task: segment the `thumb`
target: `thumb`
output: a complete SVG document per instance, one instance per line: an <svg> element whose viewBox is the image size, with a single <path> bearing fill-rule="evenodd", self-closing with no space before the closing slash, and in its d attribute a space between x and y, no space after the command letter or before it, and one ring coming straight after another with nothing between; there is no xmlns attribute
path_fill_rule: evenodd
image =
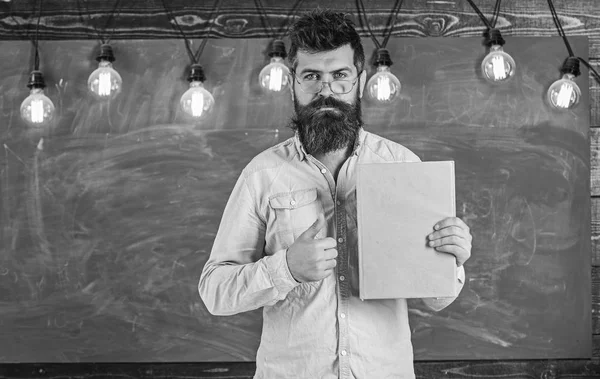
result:
<svg viewBox="0 0 600 379"><path fill-rule="evenodd" d="M305 231L297 238L300 239L314 239L319 232L325 225L326 224L324 216L321 212L318 216L317 220Z"/></svg>

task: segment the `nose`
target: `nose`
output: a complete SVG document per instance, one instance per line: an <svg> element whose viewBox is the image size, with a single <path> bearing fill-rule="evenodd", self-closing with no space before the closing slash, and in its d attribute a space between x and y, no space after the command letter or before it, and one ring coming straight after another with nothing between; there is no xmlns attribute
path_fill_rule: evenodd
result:
<svg viewBox="0 0 600 379"><path fill-rule="evenodd" d="M319 93L320 95L325 97L327 96L331 96L334 94L331 89L331 82L322 81L321 83L322 83L321 91Z"/></svg>

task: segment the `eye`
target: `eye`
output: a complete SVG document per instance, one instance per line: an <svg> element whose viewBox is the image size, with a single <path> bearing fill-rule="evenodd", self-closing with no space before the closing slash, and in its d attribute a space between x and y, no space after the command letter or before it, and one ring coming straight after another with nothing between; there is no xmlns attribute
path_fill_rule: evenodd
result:
<svg viewBox="0 0 600 379"><path fill-rule="evenodd" d="M336 72L338 73L334 73L333 78L336 80L341 80L346 79L348 78L348 74L345 72Z"/></svg>
<svg viewBox="0 0 600 379"><path fill-rule="evenodd" d="M303 81L314 81L319 80L319 76L315 73L311 73L304 75L302 78Z"/></svg>

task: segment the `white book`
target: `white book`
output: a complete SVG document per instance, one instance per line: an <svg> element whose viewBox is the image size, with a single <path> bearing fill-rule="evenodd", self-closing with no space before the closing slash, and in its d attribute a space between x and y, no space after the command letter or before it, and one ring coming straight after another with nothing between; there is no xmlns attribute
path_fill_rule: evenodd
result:
<svg viewBox="0 0 600 379"><path fill-rule="evenodd" d="M360 164L357 169L357 206L360 299L449 297L458 295L456 260L453 255L437 251L427 245L427 236L434 231L433 227L439 220L456 215L454 161L437 161L435 162L404 162Z"/></svg>

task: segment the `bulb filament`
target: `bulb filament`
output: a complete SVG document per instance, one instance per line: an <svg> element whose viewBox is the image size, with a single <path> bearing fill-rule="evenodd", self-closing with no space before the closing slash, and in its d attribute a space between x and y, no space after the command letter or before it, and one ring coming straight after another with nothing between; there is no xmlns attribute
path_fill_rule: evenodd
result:
<svg viewBox="0 0 600 379"><path fill-rule="evenodd" d="M111 90L111 76L109 72L102 72L99 76L99 80L98 95L101 96L110 96Z"/></svg>
<svg viewBox="0 0 600 379"><path fill-rule="evenodd" d="M386 101L390 99L391 95L391 91L389 78L386 76L381 76L377 78L377 99L381 101Z"/></svg>
<svg viewBox="0 0 600 379"><path fill-rule="evenodd" d="M195 117L200 117L202 114L204 110L204 97L202 93L194 92L192 95L191 104L192 116Z"/></svg>
<svg viewBox="0 0 600 379"><path fill-rule="evenodd" d="M563 83L561 86L557 96L556 103L557 106L563 108L567 108L570 106L571 100L573 93L573 86L567 83Z"/></svg>
<svg viewBox="0 0 600 379"><path fill-rule="evenodd" d="M282 90L283 74L283 70L279 67L272 67L271 70L269 78L269 90L278 91Z"/></svg>
<svg viewBox="0 0 600 379"><path fill-rule="evenodd" d="M502 56L494 56L492 59L492 63L493 73L495 80L502 80L506 78L505 62Z"/></svg>
<svg viewBox="0 0 600 379"><path fill-rule="evenodd" d="M34 123L42 123L44 120L44 116L43 101L39 99L38 99L31 101L31 121Z"/></svg>

